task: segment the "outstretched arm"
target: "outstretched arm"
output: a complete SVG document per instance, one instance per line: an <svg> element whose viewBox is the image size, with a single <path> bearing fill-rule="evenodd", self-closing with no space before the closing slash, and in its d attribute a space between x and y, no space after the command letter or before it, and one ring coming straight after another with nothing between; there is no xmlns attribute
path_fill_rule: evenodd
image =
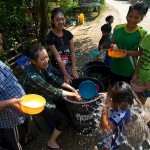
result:
<svg viewBox="0 0 150 150"><path fill-rule="evenodd" d="M101 116L100 127L103 131L109 131L115 129L115 125L111 123L111 120L110 122L108 112L112 102L111 101L111 100L107 95L106 99L105 106L103 107Z"/></svg>
<svg viewBox="0 0 150 150"><path fill-rule="evenodd" d="M12 99L5 100L0 102L0 111L1 111L8 107L13 107L17 109L20 109L20 105L18 104L23 100L21 99L14 98Z"/></svg>
<svg viewBox="0 0 150 150"><path fill-rule="evenodd" d="M138 60L138 62L135 69L134 74L132 78L132 80L135 80L137 77L138 71L140 66L141 60L141 56L140 56ZM141 54L142 56L143 51L142 48L140 48Z"/></svg>
<svg viewBox="0 0 150 150"><path fill-rule="evenodd" d="M67 83L63 83L62 86L63 88L68 89L68 90L73 92L77 94L78 94L77 90L68 84Z"/></svg>
<svg viewBox="0 0 150 150"><path fill-rule="evenodd" d="M72 74L74 78L78 78L79 77L76 69L76 57L74 48L73 37L70 41L70 47L71 55L72 69Z"/></svg>

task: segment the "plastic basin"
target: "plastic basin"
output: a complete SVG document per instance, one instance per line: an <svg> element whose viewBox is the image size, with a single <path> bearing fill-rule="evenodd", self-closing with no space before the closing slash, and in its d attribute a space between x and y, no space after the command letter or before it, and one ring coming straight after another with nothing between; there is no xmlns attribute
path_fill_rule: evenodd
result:
<svg viewBox="0 0 150 150"><path fill-rule="evenodd" d="M94 96L98 96L98 91L97 93L98 89L98 85L97 85L93 82L89 80L85 80L87 81L83 81L79 86L79 92L82 97L86 99L90 99L96 97Z"/></svg>
<svg viewBox="0 0 150 150"><path fill-rule="evenodd" d="M125 54L125 51L123 50L116 50L108 49L108 55L113 58L123 58Z"/></svg>
<svg viewBox="0 0 150 150"><path fill-rule="evenodd" d="M100 55L100 51L98 50L92 50L89 52L90 56L95 57Z"/></svg>
<svg viewBox="0 0 150 150"><path fill-rule="evenodd" d="M46 103L45 97L44 99L42 96L35 94L29 94L22 97L23 100L21 102L21 109L24 113L31 114L37 114L43 111L44 107Z"/></svg>

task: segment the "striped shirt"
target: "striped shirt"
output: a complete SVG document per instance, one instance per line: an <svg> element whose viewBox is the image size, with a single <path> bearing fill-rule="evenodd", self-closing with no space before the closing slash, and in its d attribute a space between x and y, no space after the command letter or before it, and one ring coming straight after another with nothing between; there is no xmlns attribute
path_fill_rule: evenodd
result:
<svg viewBox="0 0 150 150"><path fill-rule="evenodd" d="M16 78L15 77L8 66L6 66L1 60L0 62L0 102L3 101L14 98L21 98L25 93L23 89ZM0 128L12 128L23 123L24 123L24 121L27 117L27 115L21 113L17 110L11 107L8 107L1 111L0 112Z"/></svg>

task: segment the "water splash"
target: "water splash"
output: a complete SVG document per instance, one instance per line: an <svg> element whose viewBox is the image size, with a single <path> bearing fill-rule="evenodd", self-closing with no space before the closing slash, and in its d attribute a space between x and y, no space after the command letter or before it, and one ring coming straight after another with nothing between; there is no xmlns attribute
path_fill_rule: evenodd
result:
<svg viewBox="0 0 150 150"><path fill-rule="evenodd" d="M144 150L146 146L147 150L150 149L150 140L149 129L146 122L145 118L144 118L145 116L150 114L150 110L145 107L147 106L143 106L140 101L135 92L133 91L132 90L135 99L134 100L134 104L131 108L130 106L131 118L131 122L126 125L124 125L125 130L125 134L123 135L122 135L124 139L123 145L119 148L122 150L125 148L124 145L128 146L129 149L134 150Z"/></svg>
<svg viewBox="0 0 150 150"><path fill-rule="evenodd" d="M134 96L134 104L133 106L129 108L131 112L131 120L128 124L124 124L124 132L120 131L119 133L121 138L122 138L121 143L120 140L116 139L119 145L120 143L121 145L119 148L119 150L146 150L150 149L150 139L149 130L146 123L145 118L146 114L148 117L150 113L150 109L142 105L140 101L135 92L133 92ZM89 127L82 131L82 133L78 133L79 136L81 136L85 135L85 137L83 141L79 141L79 145L80 145L84 148L82 149L88 150L88 148L87 146L90 141L88 140L90 136L91 137L95 136L95 134L99 135L100 138L101 133L102 133L99 127L101 114L103 106L105 106L105 101L107 97L102 98L104 99L98 100L96 102L96 107L92 105L88 105L88 107L84 107L85 110L88 111L90 110L90 113L92 120L88 122ZM100 146L102 143L102 139L98 139L98 145ZM91 130L93 131L89 134L83 134L87 132L87 130ZM90 128L93 127L93 124L94 126L94 128ZM93 122L94 119L94 123Z"/></svg>

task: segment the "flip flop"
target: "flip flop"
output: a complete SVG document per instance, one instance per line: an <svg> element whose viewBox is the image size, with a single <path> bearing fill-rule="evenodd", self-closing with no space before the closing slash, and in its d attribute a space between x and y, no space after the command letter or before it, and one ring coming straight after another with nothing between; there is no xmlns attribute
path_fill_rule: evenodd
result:
<svg viewBox="0 0 150 150"><path fill-rule="evenodd" d="M63 150L61 147L57 148L55 148L49 147L47 144L48 149L53 150Z"/></svg>
<svg viewBox="0 0 150 150"><path fill-rule="evenodd" d="M58 147L60 148L55 148L47 147L51 150L62 150L62 148Z"/></svg>

